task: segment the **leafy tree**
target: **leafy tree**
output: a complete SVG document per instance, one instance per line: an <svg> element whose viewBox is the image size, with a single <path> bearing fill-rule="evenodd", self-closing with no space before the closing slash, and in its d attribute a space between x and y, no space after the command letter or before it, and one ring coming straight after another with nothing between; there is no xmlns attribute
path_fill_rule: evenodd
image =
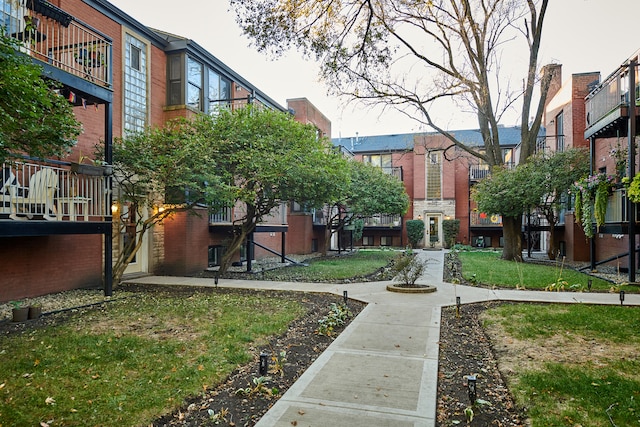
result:
<svg viewBox="0 0 640 427"><path fill-rule="evenodd" d="M253 106L232 111L222 111L217 117L207 137L215 147L218 170L224 182L229 183L232 196L231 205L244 207L240 217L234 219L234 234L221 261L221 272L226 271L233 257L247 237L263 219L284 203L294 201L312 208L318 208L334 197L348 177L343 156L335 152L328 140L316 138L316 128L295 121L289 114Z"/></svg>
<svg viewBox="0 0 640 427"><path fill-rule="evenodd" d="M555 249L553 230L558 221L557 215L563 195L565 195L575 181L589 172L588 155L584 149L571 149L564 152L558 152L551 155L536 155L531 157L530 161L511 170L500 168L494 168L491 175L481 181L474 187L472 196L477 203L480 211L502 214L505 227L513 222L504 222L505 217L510 218L517 216L522 216L522 212L532 207L537 208L548 220L551 232L549 255L553 256ZM521 230L513 230L520 236ZM516 259L522 260L521 254Z"/></svg>
<svg viewBox="0 0 640 427"><path fill-rule="evenodd" d="M187 212L196 213L197 208L204 208L231 199L230 188L220 180L214 148L201 130L211 129L213 122L211 116L201 115L192 120L178 119L166 123L164 128L150 128L145 131L116 140L113 145L114 175L119 205L128 204L128 212L121 211L119 221L113 221L119 229L118 235L124 234L129 237L120 248L114 264L113 273L114 282L118 283L126 268L142 245L144 235L154 226L177 212ZM127 228L127 223L135 225L135 233L127 234L132 230Z"/></svg>
<svg viewBox="0 0 640 427"><path fill-rule="evenodd" d="M4 29L0 27L0 163L13 156L21 154L44 158L54 155L63 156L68 148L72 147L81 131L81 126L73 114L73 107L66 99L55 92L53 83L42 78L42 68L34 64L28 56L19 52L22 43L5 35Z"/></svg>
<svg viewBox="0 0 640 427"><path fill-rule="evenodd" d="M358 220L378 214L399 215L404 215L407 211L409 204L409 198L402 182L395 177L382 171L382 169L371 165L356 161L348 161L349 179L344 181L340 192L325 205L325 215L327 219L327 226L325 248L327 248L332 234L340 231L346 226L354 223Z"/></svg>
<svg viewBox="0 0 640 427"><path fill-rule="evenodd" d="M420 241L424 238L425 226L424 222L421 220L407 220L406 223L407 235L412 248L416 248Z"/></svg>
<svg viewBox="0 0 640 427"><path fill-rule="evenodd" d="M377 104L394 108L445 135L452 144L484 161L492 167L504 164L499 136L499 123L504 114L520 105L521 138L520 161L525 161L534 151L548 89L554 68L549 67L538 80L538 55L548 0L432 0L424 1L402 0L349 0L326 2L311 0L230 0L243 31L253 39L257 49L277 55L293 46L322 61L322 76L335 93L370 105ZM481 147L468 146L447 131L444 124L436 122L431 112L439 110L441 103L452 100L464 110L475 114L484 143ZM522 249L520 237L521 215L506 217L504 255L508 260L519 257ZM502 59L526 64L520 76L507 76L502 66ZM521 61L513 61L511 53L505 53L506 47L529 57ZM536 105L534 91L539 86L541 92ZM519 82L511 87L510 81Z"/></svg>
<svg viewBox="0 0 640 427"><path fill-rule="evenodd" d="M588 149L573 148L565 151L553 153L549 155L542 154L532 156L524 166L526 174L529 178L529 186L534 188L539 196L539 200L534 206L546 219L550 228L549 246L547 252L550 259L555 259L557 251L556 247L555 228L559 220L558 216L562 203L567 201L568 191L575 182L588 175L590 170Z"/></svg>

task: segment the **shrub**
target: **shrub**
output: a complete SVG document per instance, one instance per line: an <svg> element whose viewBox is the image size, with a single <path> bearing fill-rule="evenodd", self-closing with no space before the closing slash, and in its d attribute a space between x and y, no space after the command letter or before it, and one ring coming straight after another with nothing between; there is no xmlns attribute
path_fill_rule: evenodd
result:
<svg viewBox="0 0 640 427"><path fill-rule="evenodd" d="M443 220L442 224L444 236L444 242L445 248L450 248L454 246L456 237L459 231L460 227L460 220L456 219L451 219L449 220Z"/></svg>
<svg viewBox="0 0 640 427"><path fill-rule="evenodd" d="M407 236L412 247L416 248L418 244L424 237L425 225L422 220L407 220L406 223Z"/></svg>

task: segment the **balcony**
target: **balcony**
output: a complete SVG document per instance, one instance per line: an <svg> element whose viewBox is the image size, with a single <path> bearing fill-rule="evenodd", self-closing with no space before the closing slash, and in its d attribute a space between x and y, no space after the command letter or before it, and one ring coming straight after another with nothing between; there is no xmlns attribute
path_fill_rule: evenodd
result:
<svg viewBox="0 0 640 427"><path fill-rule="evenodd" d="M111 210L110 199L111 177L104 172L109 173L107 168L93 166L89 176L81 171L73 172L72 164L65 162L51 162L18 161L3 164L0 176L2 183L0 190L0 221L3 225L1 233L6 235L11 227L33 228L34 224L39 223L50 225L70 223L111 222ZM77 231L82 234L88 231ZM85 230L93 228L85 226ZM20 232L17 228L15 234Z"/></svg>
<svg viewBox="0 0 640 427"><path fill-rule="evenodd" d="M377 214L370 217L363 218L365 228L387 228L400 227L401 223L401 215L395 215Z"/></svg>
<svg viewBox="0 0 640 427"><path fill-rule="evenodd" d="M477 181L487 177L490 173L490 171L489 166L485 164L486 165L471 165L470 168L470 180L473 181Z"/></svg>
<svg viewBox="0 0 640 427"><path fill-rule="evenodd" d="M502 227L502 219L501 215L492 214L488 214L483 212L472 211L470 214L470 227L488 227L497 228Z"/></svg>
<svg viewBox="0 0 640 427"><path fill-rule="evenodd" d="M233 219L232 212L232 207L223 207L222 209L216 210L209 215L209 225L224 224L231 224Z"/></svg>
<svg viewBox="0 0 640 427"><path fill-rule="evenodd" d="M9 22L7 29L8 34L24 43L23 52L40 62L49 77L60 81L64 84L78 89L80 93L64 93L75 105L80 105L81 95L85 101L94 102L91 98L94 94L101 100L106 99L104 95L90 88L95 87L111 91L112 83L112 43L111 39L62 10L43 0L27 0L25 7L19 2L4 1L4 19ZM72 77L78 78L89 85L69 84ZM59 70L67 74L64 79Z"/></svg>
<svg viewBox="0 0 640 427"><path fill-rule="evenodd" d="M587 95L585 106L586 122L585 139L593 136L604 137L611 137L625 134L628 126L629 108L629 94L633 92L634 106L640 106L640 88L638 78L638 66L632 67L635 77L635 88L629 91L629 65L622 65ZM634 58L638 57L637 53Z"/></svg>

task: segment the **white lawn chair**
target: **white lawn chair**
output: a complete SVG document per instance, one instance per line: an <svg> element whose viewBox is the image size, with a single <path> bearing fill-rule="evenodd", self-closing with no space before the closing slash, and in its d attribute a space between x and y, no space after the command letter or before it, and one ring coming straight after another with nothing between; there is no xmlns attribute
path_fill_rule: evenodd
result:
<svg viewBox="0 0 640 427"><path fill-rule="evenodd" d="M24 215L29 219L33 218L34 214L41 214L45 220L57 220L57 211L54 203L55 193L58 187L58 177L55 171L49 168L42 168L31 176L29 180L29 184L25 195L18 195L17 191L10 195L11 205L11 213L10 218L16 220L25 219L18 215Z"/></svg>

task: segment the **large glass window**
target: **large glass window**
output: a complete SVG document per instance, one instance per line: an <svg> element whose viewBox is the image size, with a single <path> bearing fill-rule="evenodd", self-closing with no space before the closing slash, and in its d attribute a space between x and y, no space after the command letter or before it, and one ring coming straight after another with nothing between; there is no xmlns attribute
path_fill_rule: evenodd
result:
<svg viewBox="0 0 640 427"><path fill-rule="evenodd" d="M442 156L440 152L427 153L426 176L427 180L426 185L426 199L437 200L442 198L441 189L441 166Z"/></svg>
<svg viewBox="0 0 640 427"><path fill-rule="evenodd" d="M148 115L148 93L147 72L148 68L147 59L147 46L144 42L129 34L125 36L125 56L124 79L124 128L125 132L136 132L143 131L147 125Z"/></svg>
<svg viewBox="0 0 640 427"><path fill-rule="evenodd" d="M392 154L376 154L374 155L363 155L363 162L368 163L376 167L382 168L385 173L391 174L393 170L392 165Z"/></svg>
<svg viewBox="0 0 640 427"><path fill-rule="evenodd" d="M187 60L187 72L188 76L187 81L187 105L196 109L202 110L202 106L201 102L202 98L203 78L203 68L202 64L189 57Z"/></svg>
<svg viewBox="0 0 640 427"><path fill-rule="evenodd" d="M226 79L212 69L208 69L208 92L207 97L209 102L208 111L210 114L214 114L219 108L223 108L229 105L231 83Z"/></svg>
<svg viewBox="0 0 640 427"><path fill-rule="evenodd" d="M0 26L4 27L7 34L11 35L19 32L22 22L23 17L27 11L14 0L0 0Z"/></svg>
<svg viewBox="0 0 640 427"><path fill-rule="evenodd" d="M563 112L562 112L556 116L555 121L556 146L556 151L560 152L564 151L565 147L564 128Z"/></svg>

